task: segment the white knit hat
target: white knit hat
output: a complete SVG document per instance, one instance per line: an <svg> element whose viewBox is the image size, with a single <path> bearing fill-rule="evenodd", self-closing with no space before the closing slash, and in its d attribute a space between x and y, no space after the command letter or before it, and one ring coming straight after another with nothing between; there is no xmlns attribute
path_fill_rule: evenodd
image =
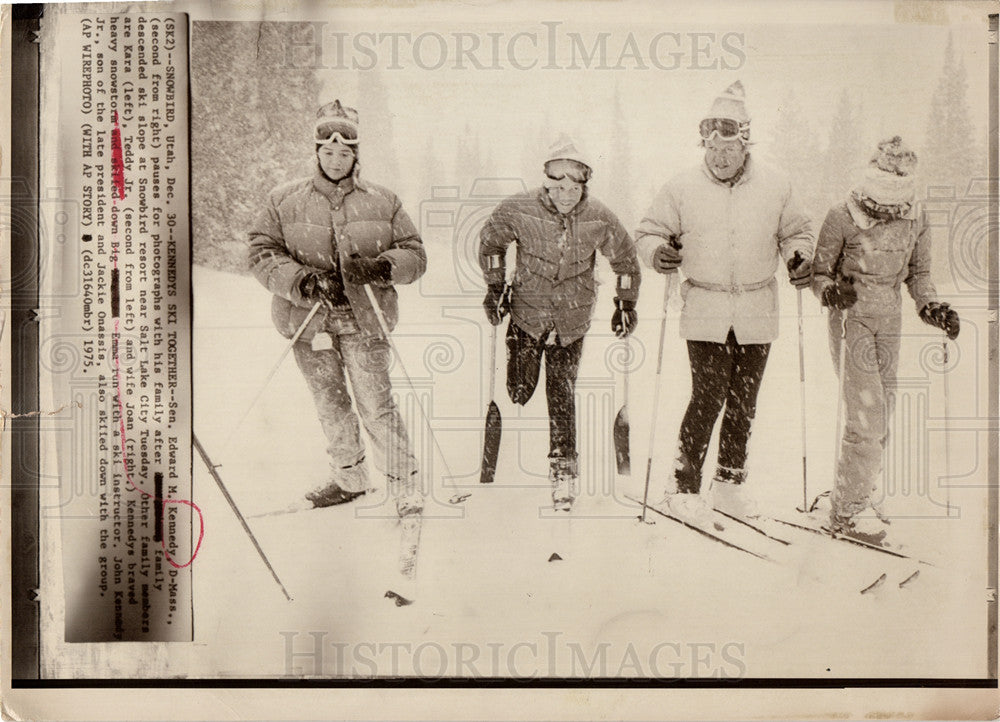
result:
<svg viewBox="0 0 1000 722"><path fill-rule="evenodd" d="M592 169L592 165L589 156L585 151L581 145L576 142L565 133L561 133L555 142L551 144L546 154L544 163L546 164L555 160L570 160L575 161Z"/></svg>
<svg viewBox="0 0 1000 722"><path fill-rule="evenodd" d="M715 98L705 118L721 118L730 119L742 124L750 123L750 117L747 111L745 101L745 90L741 82L737 80L726 88L723 92Z"/></svg>
<svg viewBox="0 0 1000 722"><path fill-rule="evenodd" d="M876 151L865 169L854 190L855 195L869 199L880 205L887 206L894 206L911 203L915 195L915 173L917 162L917 155L905 145L900 136L895 136L879 143Z"/></svg>

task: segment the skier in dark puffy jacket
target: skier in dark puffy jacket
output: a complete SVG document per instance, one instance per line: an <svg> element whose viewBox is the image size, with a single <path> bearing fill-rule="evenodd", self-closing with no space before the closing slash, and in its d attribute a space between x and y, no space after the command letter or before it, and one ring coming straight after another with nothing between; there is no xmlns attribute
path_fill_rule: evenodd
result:
<svg viewBox="0 0 1000 722"><path fill-rule="evenodd" d="M829 309L829 336L833 359L844 391L844 429L833 492L830 524L834 531L871 542L881 542L887 534L880 512L866 515L881 467L893 397L900 342L901 314L900 285L905 282L922 320L945 331L951 340L957 337L960 325L958 314L946 303L939 303L930 274L931 253L929 229L924 215L916 210L914 179L917 159L898 136L880 143L863 176L844 202L829 211L820 232L816 249L812 290ZM842 342L846 345L844 369L839 368Z"/></svg>
<svg viewBox="0 0 1000 722"><path fill-rule="evenodd" d="M587 184L592 172L591 163L565 134L551 147L544 164L544 187L510 197L499 204L482 229L480 239L480 262L488 288L484 306L490 323L497 326L509 311L511 317L506 338L508 355L507 388L512 402L523 405L533 396L543 358L545 362L546 390L550 422L550 478L554 508L569 511L577 494L578 480L574 393L584 337L590 325L596 299L595 263L597 250L608 258L617 277L617 293L611 328L620 338L629 335L638 323L635 308L640 282L640 271L632 238L614 214L596 199L588 197ZM505 286L505 252L511 243L517 244L516 269L510 289Z"/></svg>
<svg viewBox="0 0 1000 722"><path fill-rule="evenodd" d="M314 175L274 188L250 231L249 264L255 276L273 295L272 318L280 333L290 339L316 304L321 305L294 346L294 355L312 394L328 444L331 475L306 497L313 506L322 507L351 501L370 488L358 416L376 450L376 464L385 471L400 515L422 510L422 496L416 482L417 468L405 428L392 395L389 377L390 350L364 286L369 285L390 331L398 318L395 284L412 283L424 273L427 259L417 230L393 192L359 178L357 112L335 101L319 109L315 129L317 164ZM348 393L348 378L355 399Z"/></svg>

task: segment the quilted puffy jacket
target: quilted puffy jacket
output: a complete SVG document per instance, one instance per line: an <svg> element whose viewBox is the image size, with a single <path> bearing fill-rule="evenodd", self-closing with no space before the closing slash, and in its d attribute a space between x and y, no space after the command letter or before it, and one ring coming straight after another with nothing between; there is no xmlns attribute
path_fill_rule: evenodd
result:
<svg viewBox="0 0 1000 722"><path fill-rule="evenodd" d="M928 303L937 300L936 290L930 276L931 254L929 229L924 215L913 210L906 217L889 221L875 221L851 200L831 208L820 231L816 252L812 288L817 297L822 298L823 290L835 281L838 275L854 277L858 300L851 312L860 315L877 316L898 314L901 304L900 287L904 280L918 312Z"/></svg>
<svg viewBox="0 0 1000 722"><path fill-rule="evenodd" d="M582 337L589 329L597 292L595 273L596 251L600 252L608 258L615 273L629 279L618 287L618 296L624 300L636 301L641 279L634 243L616 216L601 203L585 195L573 210L563 215L554 207L544 187L515 195L502 201L487 220L480 234L480 265L487 283L499 283L505 279L505 251L511 243L517 243L516 268L512 283L511 316L516 325L537 339L554 330L561 345L567 345Z"/></svg>
<svg viewBox="0 0 1000 722"><path fill-rule="evenodd" d="M267 202L249 232L250 241L249 262L255 276L273 295L272 318L278 330L290 339L307 316L312 304L301 296L300 284L308 271L329 271L341 268L341 261L354 253L385 258L392 262L391 283L372 288L390 331L398 319L397 296L392 284L412 283L426 270L426 256L418 231L394 194L385 188L350 177L334 184L317 169L313 177L282 184L270 192ZM379 323L363 287L343 281L344 290L357 324L364 333L381 336ZM301 338L307 340L324 327L326 310L320 309Z"/></svg>

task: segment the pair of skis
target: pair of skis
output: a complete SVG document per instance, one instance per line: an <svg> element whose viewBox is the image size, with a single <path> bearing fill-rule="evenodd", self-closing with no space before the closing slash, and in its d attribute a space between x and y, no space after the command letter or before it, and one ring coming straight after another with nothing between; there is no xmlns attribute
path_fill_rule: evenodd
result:
<svg viewBox="0 0 1000 722"><path fill-rule="evenodd" d="M711 521L701 523L675 514L666 503L648 504L644 507L663 517L726 547L768 562L778 563L775 552L793 545L793 541L780 531L776 524L815 534L830 540L842 542L861 549L883 554L917 565L916 570L909 566L897 587L904 588L915 582L920 573L920 565L934 566L930 562L917 558L898 547L887 544L876 544L833 532L820 521L807 514L792 520L780 518L759 518L749 519L713 509ZM860 590L861 594L869 594L884 586L889 576L884 572L874 581ZM642 501L636 497L626 494L627 499L641 505Z"/></svg>

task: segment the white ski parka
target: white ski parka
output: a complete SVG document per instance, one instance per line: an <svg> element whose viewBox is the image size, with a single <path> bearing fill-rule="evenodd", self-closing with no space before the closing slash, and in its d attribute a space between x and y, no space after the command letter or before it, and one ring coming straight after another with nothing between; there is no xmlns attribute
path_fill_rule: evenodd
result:
<svg viewBox="0 0 1000 722"><path fill-rule="evenodd" d="M390 331L395 325L398 317L397 295L391 284L412 283L426 270L426 255L417 230L394 193L380 186L349 177L334 184L317 169L313 176L283 184L274 189L249 232L250 247L249 258L250 268L259 281L273 293L272 318L277 330L290 339L304 320L312 304L301 296L300 284L308 271L328 271L341 267L341 262L354 252L363 256L387 258L392 264L390 284L371 286ZM344 291L358 326L367 334L381 336L380 326L363 287L343 281ZM306 341L325 326L325 311L320 309L301 337Z"/></svg>
<svg viewBox="0 0 1000 722"><path fill-rule="evenodd" d="M742 177L732 187L714 177L705 163L676 175L661 188L635 234L641 260L651 267L655 249L675 237L681 244L683 282L680 293L684 302L679 328L683 339L724 343L731 327L739 344L770 343L778 337L778 293L775 275L780 257L786 264L798 250L805 259L812 259L814 238L809 219L796 204L788 177L748 156Z"/></svg>

